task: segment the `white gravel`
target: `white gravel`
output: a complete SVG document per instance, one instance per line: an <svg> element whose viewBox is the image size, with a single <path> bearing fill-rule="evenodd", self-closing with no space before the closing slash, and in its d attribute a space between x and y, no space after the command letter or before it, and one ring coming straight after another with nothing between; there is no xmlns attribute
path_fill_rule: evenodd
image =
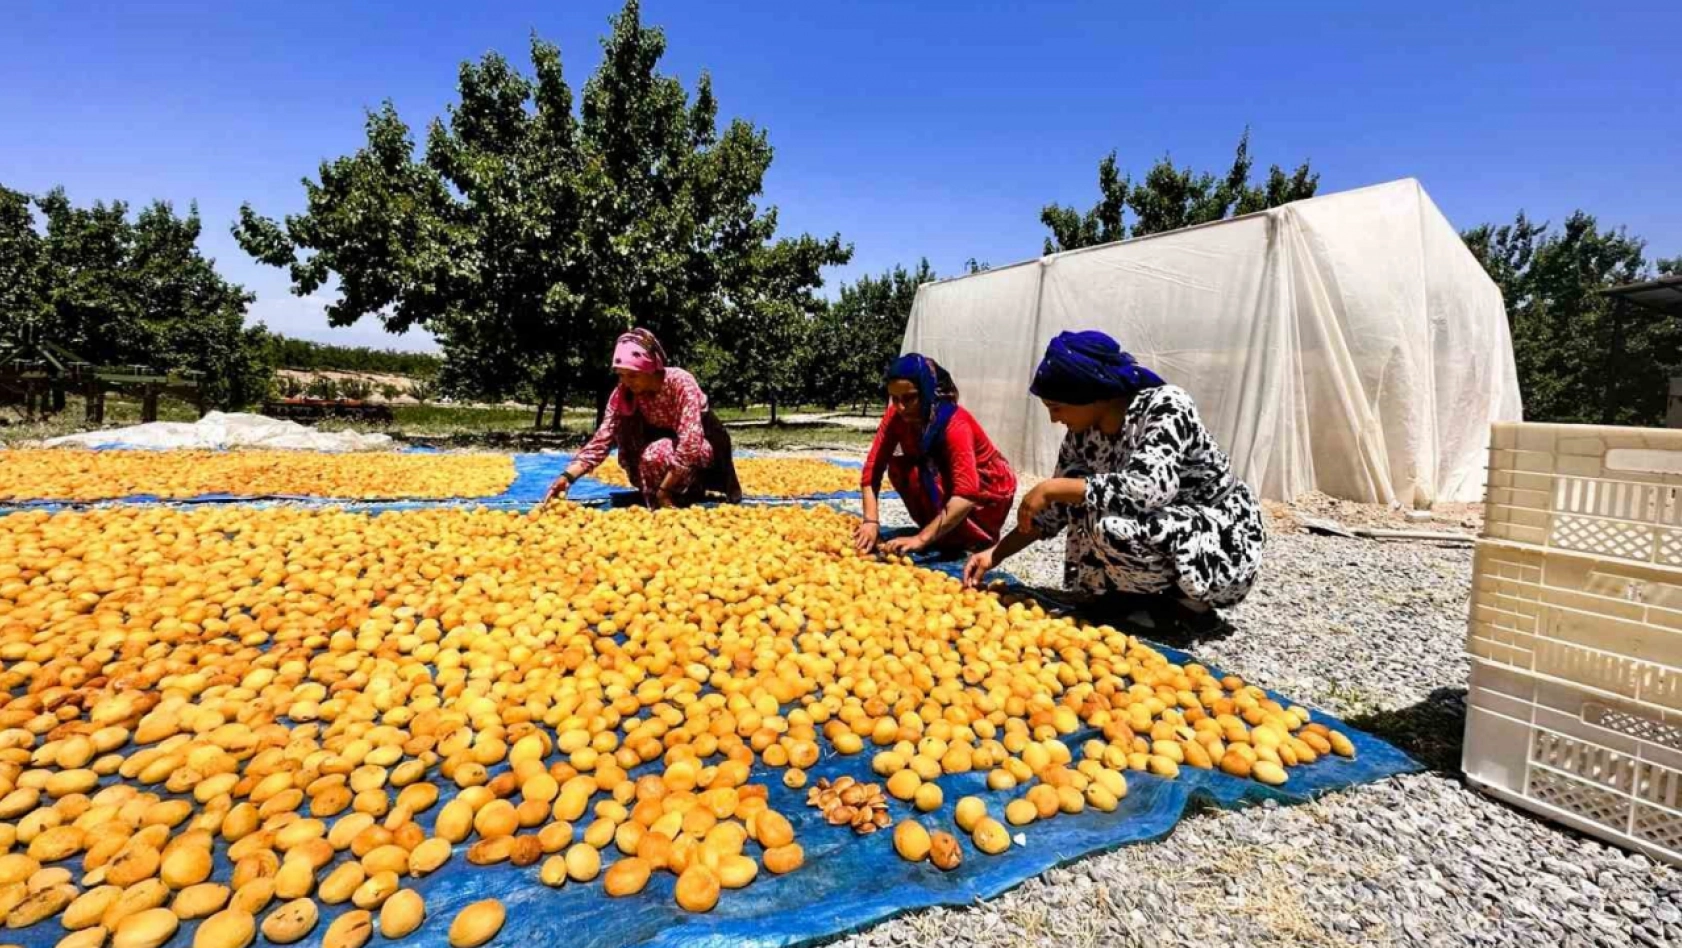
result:
<svg viewBox="0 0 1682 948"><path fill-rule="evenodd" d="M1094 856L1046 874L996 899L959 909L935 909L895 919L843 940L856 948L895 945L1311 945L1669 946L1682 944L1682 872L1563 829L1469 789L1457 773L1467 664L1463 656L1471 551L1426 544L1386 544L1285 533L1271 536L1265 575L1247 602L1226 614L1235 631L1221 638L1176 643L1212 664L1375 730L1432 766L1433 771L1364 785L1300 806L1205 811L1185 818L1167 839ZM1031 585L1061 586L1061 544L1038 543L1003 567ZM907 523L902 506L886 500L882 510L884 525Z"/></svg>

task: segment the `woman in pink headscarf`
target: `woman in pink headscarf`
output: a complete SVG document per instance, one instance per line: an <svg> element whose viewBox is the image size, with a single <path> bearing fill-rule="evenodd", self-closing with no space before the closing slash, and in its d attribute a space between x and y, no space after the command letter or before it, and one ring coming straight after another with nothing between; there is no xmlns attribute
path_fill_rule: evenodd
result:
<svg viewBox="0 0 1682 948"><path fill-rule="evenodd" d="M611 395L602 425L549 490L545 501L565 496L575 482L598 466L614 447L632 485L639 488L648 507L684 506L700 500L708 490L723 494L732 503L740 501L741 493L733 464L731 440L691 373L667 365L665 351L651 332L635 328L618 338L612 364L621 381Z"/></svg>

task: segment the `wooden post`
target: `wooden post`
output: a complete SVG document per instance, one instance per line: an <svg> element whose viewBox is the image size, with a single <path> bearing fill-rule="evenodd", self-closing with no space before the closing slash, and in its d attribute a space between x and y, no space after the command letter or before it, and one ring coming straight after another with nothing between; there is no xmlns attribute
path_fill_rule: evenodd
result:
<svg viewBox="0 0 1682 948"><path fill-rule="evenodd" d="M148 383L144 388L142 412L142 419L146 424L157 421L158 405L158 398L157 387L153 384Z"/></svg>
<svg viewBox="0 0 1682 948"><path fill-rule="evenodd" d="M104 389L96 382L89 382L85 390L85 420L92 424L102 424L104 419Z"/></svg>

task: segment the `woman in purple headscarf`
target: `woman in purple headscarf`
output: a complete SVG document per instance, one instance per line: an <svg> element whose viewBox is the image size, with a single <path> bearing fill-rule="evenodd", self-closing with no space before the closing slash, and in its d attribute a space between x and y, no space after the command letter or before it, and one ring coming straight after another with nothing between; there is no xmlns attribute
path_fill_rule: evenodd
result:
<svg viewBox="0 0 1682 948"><path fill-rule="evenodd" d="M985 573L1035 541L1070 531L1065 578L1072 589L1093 595L1134 594L1169 597L1198 615L1242 601L1256 578L1266 540L1261 511L1253 491L1232 473L1229 460L1203 425L1190 395L1141 366L1112 339L1101 332L1062 333L1050 343L1030 390L1044 402L1052 421L1068 428L1058 459L1058 475L1035 486L1020 504L1015 531L966 563L965 582L978 584Z"/></svg>

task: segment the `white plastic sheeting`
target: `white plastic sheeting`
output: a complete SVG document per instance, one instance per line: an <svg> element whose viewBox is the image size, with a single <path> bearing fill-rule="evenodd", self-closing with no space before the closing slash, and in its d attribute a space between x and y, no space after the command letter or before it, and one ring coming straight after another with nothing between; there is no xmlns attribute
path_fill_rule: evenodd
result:
<svg viewBox="0 0 1682 948"><path fill-rule="evenodd" d="M117 429L96 431L53 438L43 443L48 447L71 446L105 448L188 449L264 448L339 452L390 449L394 441L384 434L361 434L353 431L321 432L293 422L254 414L211 412L195 423L157 422Z"/></svg>
<svg viewBox="0 0 1682 948"><path fill-rule="evenodd" d="M1497 288L1417 182L1410 179L1298 202L1245 217L1062 254L920 287L908 325L903 350L926 353L952 372L966 405L1019 470L1042 476L1052 473L1062 433L1027 391L1034 368L1051 337L1064 330L1099 329L1112 335L1145 364L1194 395L1206 424L1232 457L1237 473L1269 498L1291 498L1312 490L1364 502L1412 504L1480 499L1491 422L1521 420L1522 407L1503 302Z"/></svg>

